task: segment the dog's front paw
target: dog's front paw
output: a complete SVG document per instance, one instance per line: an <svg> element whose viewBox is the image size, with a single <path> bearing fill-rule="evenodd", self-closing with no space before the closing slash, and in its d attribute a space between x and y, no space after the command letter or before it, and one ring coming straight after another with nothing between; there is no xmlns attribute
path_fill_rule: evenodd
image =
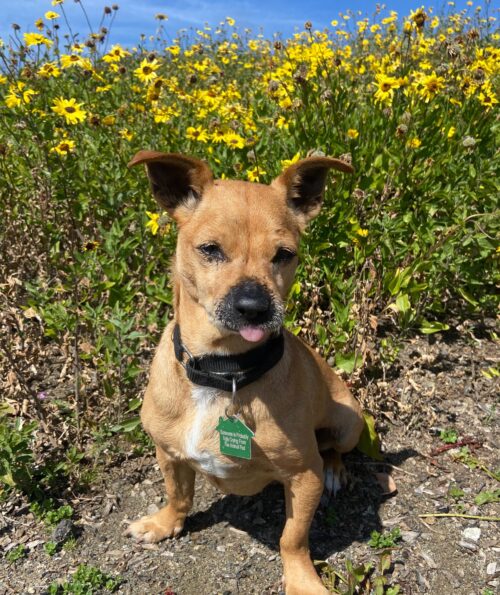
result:
<svg viewBox="0 0 500 595"><path fill-rule="evenodd" d="M177 537L182 532L184 524L185 516L180 516L174 511L167 506L158 512L152 515L145 516L136 521L132 522L125 531L125 535L130 536L143 543L155 543L167 538Z"/></svg>

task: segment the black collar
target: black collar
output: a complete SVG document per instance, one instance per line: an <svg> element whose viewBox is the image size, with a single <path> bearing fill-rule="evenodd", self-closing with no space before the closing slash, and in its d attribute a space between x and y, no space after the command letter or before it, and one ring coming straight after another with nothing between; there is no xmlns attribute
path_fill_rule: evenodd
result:
<svg viewBox="0 0 500 595"><path fill-rule="evenodd" d="M185 368L188 379L192 382L199 385L218 389L229 392L233 392L240 389L257 380L278 363L284 353L284 340L283 333L271 338L264 344L244 353L233 355L216 355L210 354L198 356L192 356L182 342L179 325L175 324L172 339L176 358ZM188 358L185 362L184 353Z"/></svg>

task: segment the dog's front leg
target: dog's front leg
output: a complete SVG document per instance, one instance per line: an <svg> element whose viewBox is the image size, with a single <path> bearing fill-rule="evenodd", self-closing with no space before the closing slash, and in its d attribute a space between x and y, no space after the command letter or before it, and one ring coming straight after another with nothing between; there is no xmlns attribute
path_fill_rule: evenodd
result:
<svg viewBox="0 0 500 595"><path fill-rule="evenodd" d="M328 590L323 585L315 570L309 554L308 537L311 522L320 500L323 488L323 473L321 460L318 455L318 459L312 467L293 476L285 485L286 513L286 522L280 542L281 555L284 569L286 595L318 595L327 594Z"/></svg>
<svg viewBox="0 0 500 595"><path fill-rule="evenodd" d="M168 498L168 504L156 513L152 515L145 516L129 525L126 533L140 541L152 543L170 537L175 537L182 531L185 519L192 506L194 493L195 471L184 462L177 461L167 456L161 448L157 446L156 451L157 459L165 481L165 486Z"/></svg>

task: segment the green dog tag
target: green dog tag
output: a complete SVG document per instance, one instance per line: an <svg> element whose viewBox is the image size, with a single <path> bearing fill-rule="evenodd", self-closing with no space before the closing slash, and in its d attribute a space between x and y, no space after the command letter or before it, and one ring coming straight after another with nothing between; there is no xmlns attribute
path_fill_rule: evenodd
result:
<svg viewBox="0 0 500 595"><path fill-rule="evenodd" d="M239 418L226 418L220 417L216 429L219 433L220 439L220 452L225 455L251 460L251 438L255 435Z"/></svg>

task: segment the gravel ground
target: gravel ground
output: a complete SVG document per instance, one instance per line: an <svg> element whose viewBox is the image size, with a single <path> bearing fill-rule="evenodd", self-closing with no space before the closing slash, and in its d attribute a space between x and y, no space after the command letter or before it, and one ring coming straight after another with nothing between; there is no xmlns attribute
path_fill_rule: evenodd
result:
<svg viewBox="0 0 500 595"><path fill-rule="evenodd" d="M415 593L473 595L499 592L500 554L496 521L457 517L420 517L430 513L450 513L483 517L499 517L498 503L476 504L477 494L498 489L498 482L487 471L499 472L495 415L498 398L498 379L486 377L483 372L499 366L500 352L490 328L464 324L457 331L408 340L390 366L373 368L362 386L354 390L365 405L374 413L382 440L385 460L380 464L354 452L346 458L351 483L328 508L318 510L312 526L310 540L313 559L326 561L337 570L344 571L346 558L356 565L377 561L378 553L368 545L371 532L399 528L403 538L392 551L392 564L386 575L389 585L399 585L401 593ZM107 467L91 490L68 500L75 510L76 545L50 557L42 546L52 538L50 531L30 513L25 499L15 496L0 506L0 546L5 554L21 543L27 547L27 556L14 562L0 559L0 593L45 593L51 582L66 580L82 562L124 579L117 592L125 594L236 594L279 593L282 569L277 547L285 516L282 487L273 484L257 497L220 496L203 478L197 477L195 505L181 538L152 545L139 545L122 535L127 521L154 511L165 502L162 480L155 460L149 456L124 459L122 463ZM459 448L446 449L438 434L443 429L455 429L479 465L473 468L456 459ZM386 496L375 473L390 473L397 486L397 494Z"/></svg>

